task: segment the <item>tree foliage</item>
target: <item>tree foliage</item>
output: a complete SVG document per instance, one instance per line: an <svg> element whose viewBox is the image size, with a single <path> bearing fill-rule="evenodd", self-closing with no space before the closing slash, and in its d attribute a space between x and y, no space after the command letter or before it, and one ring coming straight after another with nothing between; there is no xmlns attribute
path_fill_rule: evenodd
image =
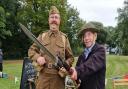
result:
<svg viewBox="0 0 128 89"><path fill-rule="evenodd" d="M120 8L118 8L118 18L117 16L118 22L118 30L117 28L118 36L119 40L121 48L122 48L123 52L124 55L128 55L128 38L127 40L128 34L128 0L125 0L124 3L124 7Z"/></svg>
<svg viewBox="0 0 128 89"><path fill-rule="evenodd" d="M2 47L5 55L4 57L8 57L6 56L11 55L9 56L14 55L17 53L22 51L21 49L25 48L23 47L21 48L19 44L21 43L23 44L19 37L20 37L21 34L20 33L18 25L18 22L16 18L19 6L18 0L1 0L0 3L0 5L4 8L5 14L5 20L6 20L5 24L5 28L7 31L5 32L7 35L8 31L11 37L7 36L6 35L6 39L2 39L2 45L3 43Z"/></svg>
<svg viewBox="0 0 128 89"><path fill-rule="evenodd" d="M107 36L106 43L111 47L116 47L116 32L115 28L111 26L107 26L106 28L105 26L105 31L107 32Z"/></svg>
<svg viewBox="0 0 128 89"><path fill-rule="evenodd" d="M82 46L81 45L80 39L78 37L78 33L81 29L82 25L85 24L85 20L84 22L79 16L79 12L77 11L78 10L73 7L68 6L67 11L67 19L68 19L66 28L65 33L67 33L67 34L69 38L70 43L73 51L75 55L79 54L81 51Z"/></svg>
<svg viewBox="0 0 128 89"><path fill-rule="evenodd" d="M4 8L0 6L0 31L1 35L0 33L0 39L2 39L2 38L5 39L6 37L7 36L11 36L11 32L10 31L6 29L6 17ZM0 41L1 41L2 40L0 40Z"/></svg>

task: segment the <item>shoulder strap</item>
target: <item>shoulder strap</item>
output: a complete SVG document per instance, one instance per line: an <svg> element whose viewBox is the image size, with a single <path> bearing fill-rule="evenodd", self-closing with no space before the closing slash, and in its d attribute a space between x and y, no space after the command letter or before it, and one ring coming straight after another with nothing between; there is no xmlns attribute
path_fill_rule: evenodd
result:
<svg viewBox="0 0 128 89"><path fill-rule="evenodd" d="M62 40L64 44L64 60L65 58L65 45L66 41L65 36L62 35Z"/></svg>
<svg viewBox="0 0 128 89"><path fill-rule="evenodd" d="M44 37L45 37L46 33L42 33L42 41Z"/></svg>

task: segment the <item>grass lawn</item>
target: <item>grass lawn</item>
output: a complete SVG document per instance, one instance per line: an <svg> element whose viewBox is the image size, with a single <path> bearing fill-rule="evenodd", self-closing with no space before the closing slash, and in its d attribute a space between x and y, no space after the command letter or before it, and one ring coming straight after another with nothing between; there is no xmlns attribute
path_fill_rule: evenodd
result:
<svg viewBox="0 0 128 89"><path fill-rule="evenodd" d="M118 56L111 55L107 56L107 67L106 76L107 82L106 89L113 89L112 86L112 78L117 77L119 77L128 73L128 56ZM9 76L9 78L8 79L0 78L0 89L19 89L20 85L20 81L22 66L22 61L17 61L18 60L14 61L5 61L4 64L4 72L8 74ZM128 86L120 86L122 87L118 87L117 89L128 89ZM15 85L15 78L13 77L18 77L18 81L19 80Z"/></svg>
<svg viewBox="0 0 128 89"><path fill-rule="evenodd" d="M118 78L124 76L126 74L128 74L128 56L118 56L110 55L112 56L107 56L107 61L106 59L107 63L106 62L107 65L106 78L108 81L107 82L106 89L113 89L112 86L112 79L110 78L114 78L117 77ZM115 89L128 89L128 86L119 86Z"/></svg>
<svg viewBox="0 0 128 89"><path fill-rule="evenodd" d="M4 66L4 71L3 72L8 74L8 79L4 78L0 78L0 89L19 89L20 85L20 81L22 69L22 61L20 60L14 60L12 61L4 61L3 68ZM18 79L18 82L15 83L15 77L19 78Z"/></svg>

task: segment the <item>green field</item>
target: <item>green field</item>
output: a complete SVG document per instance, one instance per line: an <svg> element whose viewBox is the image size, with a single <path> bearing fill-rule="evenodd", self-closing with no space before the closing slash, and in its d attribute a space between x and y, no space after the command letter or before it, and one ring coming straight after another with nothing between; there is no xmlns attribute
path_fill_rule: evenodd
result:
<svg viewBox="0 0 128 89"><path fill-rule="evenodd" d="M3 65L4 65L4 71L3 72L8 74L9 79L8 77L8 79L4 78L0 78L0 89L21 89L19 88L20 86L20 85L21 71L22 73L21 69L22 71L22 61L19 61L15 60L17 61L5 61ZM15 77L19 78L18 79L18 80L15 84Z"/></svg>
<svg viewBox="0 0 128 89"><path fill-rule="evenodd" d="M108 56L107 57L107 65L106 78L107 80L106 89L112 89L112 78L117 77L119 77L128 73L128 56L116 56L110 55ZM5 61L4 64L4 72L8 74L9 76L9 78L7 79L0 78L0 89L19 89L20 84L20 80L22 67L22 61ZM128 89L128 86L120 86L122 87L117 87L117 89ZM18 77L18 79L19 81L15 83L15 78L13 77Z"/></svg>
<svg viewBox="0 0 128 89"><path fill-rule="evenodd" d="M107 63L106 62L107 65L106 78L108 81L107 82L106 89L113 89L112 86L112 79L110 78L115 78L115 77L119 78L127 74L128 74L128 56L107 56L107 61L106 59ZM115 89L128 89L128 86L120 86Z"/></svg>

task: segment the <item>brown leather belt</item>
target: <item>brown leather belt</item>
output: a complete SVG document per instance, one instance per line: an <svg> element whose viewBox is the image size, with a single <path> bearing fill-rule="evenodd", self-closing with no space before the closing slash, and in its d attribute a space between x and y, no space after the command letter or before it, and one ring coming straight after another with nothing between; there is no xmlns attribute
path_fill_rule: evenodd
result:
<svg viewBox="0 0 128 89"><path fill-rule="evenodd" d="M50 63L45 64L45 67L51 69L55 69L56 68L54 64Z"/></svg>

